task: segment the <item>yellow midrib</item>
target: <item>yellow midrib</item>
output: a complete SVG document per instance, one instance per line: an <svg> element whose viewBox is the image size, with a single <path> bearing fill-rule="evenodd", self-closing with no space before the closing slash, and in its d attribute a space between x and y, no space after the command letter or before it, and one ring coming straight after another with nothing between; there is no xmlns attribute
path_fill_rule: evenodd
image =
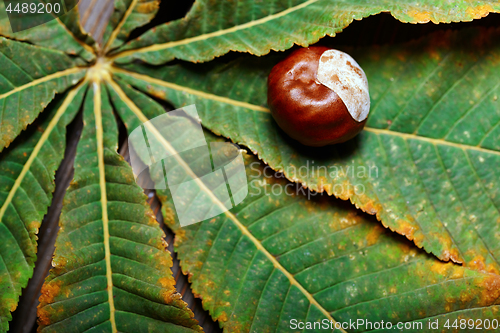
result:
<svg viewBox="0 0 500 333"><path fill-rule="evenodd" d="M384 129L379 129L371 127L365 127L364 130L368 132L379 134L391 135L401 137L405 139L410 139L419 140L431 143L435 145L444 145L453 147L458 148L464 150L473 150L483 152L488 154L499 155L500 157L500 152L493 150L480 147L450 142L442 139L435 139L408 133L398 132L393 131Z"/></svg>
<svg viewBox="0 0 500 333"><path fill-rule="evenodd" d="M94 100L94 110L96 133L99 177L99 181L101 196L103 230L104 246L105 251L106 273L108 297L108 302L110 310L110 320L113 333L117 332L115 317L115 310L113 292L113 286L110 254L109 231L109 224L107 204L106 179L105 174L104 153L103 126L101 108L101 86L100 82L93 82Z"/></svg>
<svg viewBox="0 0 500 333"><path fill-rule="evenodd" d="M259 241L248 230L237 218L235 215L228 211L224 204L212 193L190 168L177 152L149 121L150 121L135 104L115 82L108 78L107 81L119 96L131 110L151 132L162 145L175 157L177 161L198 185L212 200L217 206L219 206L226 216L235 223L235 224L241 231L245 235L253 242L257 249L264 253L269 260L273 263L274 267L280 270L289 280L291 284L295 286L304 294L311 304L316 306L326 317L334 323L336 322L327 310L323 308L305 288L280 264L276 258L267 251Z"/></svg>
<svg viewBox="0 0 500 333"><path fill-rule="evenodd" d="M132 72L116 67L112 67L111 70L112 72L125 74L148 82L166 87L172 89L188 93L197 96L215 101L249 109L256 111L265 112L270 112L268 108L251 104L246 102L237 101L226 97L222 97L217 95L208 93L171 83L166 82L158 79L153 78L149 76Z"/></svg>
<svg viewBox="0 0 500 333"><path fill-rule="evenodd" d="M216 95L193 89L175 84L162 81L143 74L139 74L115 67L111 67L112 72L124 74L147 82L175 90L187 93L215 101L249 109L255 111L270 113L269 109L264 107L234 100L229 98ZM442 139L438 139L430 138L409 133L398 132L385 129L379 129L371 127L365 127L364 130L372 133L396 136L406 139L413 139L431 143L437 145L441 145L455 147L464 150L472 150L500 156L500 152L482 147L450 142Z"/></svg>
<svg viewBox="0 0 500 333"><path fill-rule="evenodd" d="M0 224L3 219L5 213L15 194L20 187L24 179L43 146L48 139L52 131L55 127L71 102L72 102L82 85L83 85L87 82L84 81L70 91L60 107L52 119L43 133L40 139L35 146L29 157L27 161L24 165L20 173L15 181L13 186L9 192L8 195L0 209Z"/></svg>
<svg viewBox="0 0 500 333"><path fill-rule="evenodd" d="M174 47L208 39L211 38L226 35L238 31L246 29L263 24L273 20L287 15L291 13L306 7L320 0L309 0L301 4L287 9L276 14L269 15L265 17L236 26L230 28L217 31L177 41L169 42L162 44L156 44L142 48L124 51L115 55L111 58L115 59L127 56L136 53L141 53L154 51L158 51Z"/></svg>
<svg viewBox="0 0 500 333"><path fill-rule="evenodd" d="M124 15L122 19L112 33L104 48L104 53L106 54L118 35L121 29L128 18L137 4L138 0L133 0Z"/></svg>
<svg viewBox="0 0 500 333"><path fill-rule="evenodd" d="M5 93L0 95L0 100L8 97L14 94L24 90L52 80L66 76L86 70L86 68L75 67L58 72L49 75L39 79L34 80L24 85L15 88Z"/></svg>

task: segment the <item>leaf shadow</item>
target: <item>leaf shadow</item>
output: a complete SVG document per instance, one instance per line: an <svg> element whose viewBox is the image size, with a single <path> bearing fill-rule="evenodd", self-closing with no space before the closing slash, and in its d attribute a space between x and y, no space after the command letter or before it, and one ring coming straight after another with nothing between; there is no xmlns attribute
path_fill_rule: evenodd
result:
<svg viewBox="0 0 500 333"><path fill-rule="evenodd" d="M279 139L286 143L287 146L291 147L299 154L307 159L308 159L320 162L331 162L331 156L337 156L341 158L347 159L350 157L354 157L354 155L359 148L361 143L360 140L359 135L346 142L320 147L313 147L304 145L289 136L278 126L274 123Z"/></svg>

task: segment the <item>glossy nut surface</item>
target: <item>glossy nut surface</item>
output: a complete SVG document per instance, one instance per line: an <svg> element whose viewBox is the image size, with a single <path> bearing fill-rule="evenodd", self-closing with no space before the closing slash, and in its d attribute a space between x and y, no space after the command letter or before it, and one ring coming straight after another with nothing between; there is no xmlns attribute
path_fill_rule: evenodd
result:
<svg viewBox="0 0 500 333"><path fill-rule="evenodd" d="M272 114L277 123L289 136L307 146L323 146L347 141L357 135L364 127L366 120L359 122L352 117L342 99L333 90L318 82L317 77L319 62L322 54L330 48L324 47L310 47L296 50L285 59L273 67L268 79L268 103Z"/></svg>

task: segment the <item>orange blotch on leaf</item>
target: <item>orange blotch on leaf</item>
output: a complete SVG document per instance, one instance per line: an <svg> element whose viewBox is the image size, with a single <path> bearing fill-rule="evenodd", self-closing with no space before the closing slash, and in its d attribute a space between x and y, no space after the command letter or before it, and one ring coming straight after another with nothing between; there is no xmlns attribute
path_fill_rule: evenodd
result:
<svg viewBox="0 0 500 333"><path fill-rule="evenodd" d="M218 321L226 322L228 319L227 315L225 311L222 311L221 316L220 314L217 318L217 322Z"/></svg>
<svg viewBox="0 0 500 333"><path fill-rule="evenodd" d="M480 296L479 304L482 306L489 306L495 303L496 300L500 298L500 276L492 274L484 278L479 284L479 285L483 290Z"/></svg>
<svg viewBox="0 0 500 333"><path fill-rule="evenodd" d="M381 234L385 233L385 228L379 224L376 224L368 234L366 237L367 245L368 246L370 246L376 244Z"/></svg>
<svg viewBox="0 0 500 333"><path fill-rule="evenodd" d="M411 10L413 11L409 11L408 14L412 19L413 20L412 23L427 23L432 20L432 13L427 11L423 11L423 12L415 10Z"/></svg>
<svg viewBox="0 0 500 333"><path fill-rule="evenodd" d="M41 305L44 305L53 303L56 296L60 294L61 289L62 281L58 281L46 283L42 286L41 291L41 295L39 299Z"/></svg>
<svg viewBox="0 0 500 333"><path fill-rule="evenodd" d="M466 11L469 16L474 19L479 19L486 16L491 12L494 12L494 9L488 4L484 5L480 5L476 7L469 7Z"/></svg>

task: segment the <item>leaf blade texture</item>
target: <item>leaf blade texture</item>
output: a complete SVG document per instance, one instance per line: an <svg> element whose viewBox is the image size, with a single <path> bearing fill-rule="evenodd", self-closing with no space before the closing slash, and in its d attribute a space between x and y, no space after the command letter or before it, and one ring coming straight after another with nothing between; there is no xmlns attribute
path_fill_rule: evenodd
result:
<svg viewBox="0 0 500 333"><path fill-rule="evenodd" d="M385 229L374 220L356 210L350 205L340 203L329 197L308 192L297 184L287 182L283 177L272 177L274 171L247 154L247 176L251 193L244 202L229 212L194 225L181 228L177 221L171 190L158 190L166 222L176 231L176 247L184 273L190 275L194 292L203 299L204 308L228 331L284 331L290 329L290 318L302 321L330 321L341 323L359 319L388 321L396 325L398 321L427 325L429 320L439 319L442 323L459 318L494 318L498 308L500 279L498 275L459 266L452 263L444 263L416 248L409 242ZM140 125L137 115L141 112L152 115L161 108L151 99L121 82L112 95L122 118L132 132L134 123ZM168 144L174 148L176 143L192 136L193 127L189 119L181 118L163 131L178 132ZM206 188L193 186L185 205L196 205ZM195 166L199 156L195 151L192 156L185 156L189 166ZM154 180L164 177L163 170L150 170ZM126 103L119 105L119 97L123 94L129 96ZM165 170L178 167L177 163L165 164ZM229 179L233 175L226 170ZM355 332L368 331L362 328ZM417 328L413 332L423 331Z"/></svg>
<svg viewBox="0 0 500 333"><path fill-rule="evenodd" d="M373 219L350 206L323 195L307 194L307 190L265 171L265 165L247 154L246 163L251 193L243 203L228 213L181 229L176 220L170 192L166 189L159 192L166 221L178 233L175 245L185 273L190 275L194 291L202 297L204 306L221 324L226 331L285 331L290 329L291 319L304 322L318 322L334 320L340 324L361 319L372 322L384 320L395 326L398 322L416 324L412 332L425 331L428 321L438 319L443 325L446 320L485 318L494 319L499 307L499 276L440 261L413 246L410 242L382 227ZM351 328L342 331L364 332L374 330L367 327ZM279 265L272 263L270 257L278 261ZM317 305L309 301L310 297L317 301Z"/></svg>
<svg viewBox="0 0 500 333"><path fill-rule="evenodd" d="M71 58L62 52L46 48L34 46L0 37L0 47L2 71L2 79L0 83L0 101L2 102L0 130L0 151L8 145L24 129L35 120L57 93L61 93L78 82L84 76L84 71L79 66L84 65L83 61Z"/></svg>
<svg viewBox="0 0 500 333"><path fill-rule="evenodd" d="M163 240L163 234L146 202L146 197L135 183L130 167L117 152L117 127L105 89L101 91L99 83L93 83L93 92L88 93L84 108L84 121L87 125L84 129L75 162L75 178L66 196L61 219L61 230L57 238L54 268L43 286L39 313L41 332L80 331L93 327L108 331L135 331L147 326L150 331L193 332L200 330L191 312L174 288L175 282L170 271L172 262Z"/></svg>
<svg viewBox="0 0 500 333"><path fill-rule="evenodd" d="M5 7L5 2L0 2L0 35L15 40L28 42L36 45L63 51L69 55L78 56L89 62L95 58L93 46L95 42L91 37L86 34L80 24L78 9L77 7L73 8L70 12L61 17L48 22L42 26L15 33L12 32Z"/></svg>

